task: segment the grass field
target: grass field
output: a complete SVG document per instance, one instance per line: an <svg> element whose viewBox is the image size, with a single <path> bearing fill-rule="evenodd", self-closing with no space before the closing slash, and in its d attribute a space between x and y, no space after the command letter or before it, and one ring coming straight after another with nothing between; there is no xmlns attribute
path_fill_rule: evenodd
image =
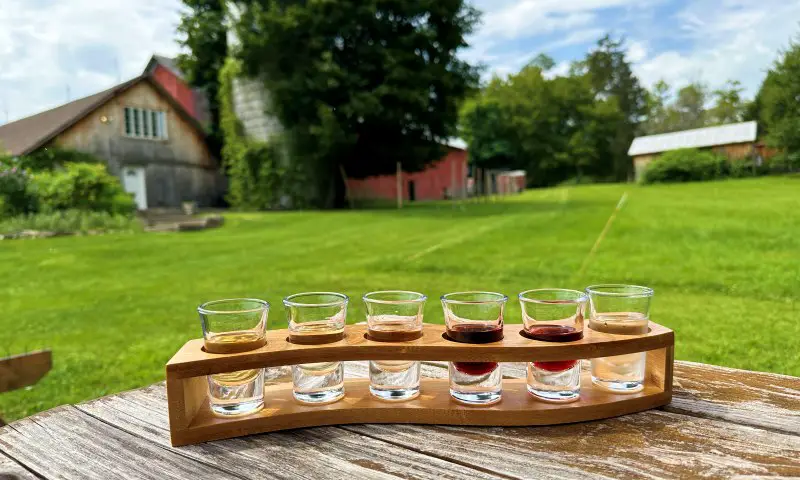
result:
<svg viewBox="0 0 800 480"><path fill-rule="evenodd" d="M653 286L656 292L651 318L677 330L676 358L800 376L800 178L785 177L667 186L608 185L536 190L492 203L455 206L445 203L417 205L401 210L230 214L223 228L206 232L99 236L0 242L0 306L0 356L45 347L54 350L54 370L35 387L0 395L0 416L11 420L64 403L76 402L163 380L163 364L182 343L201 334L195 307L204 300L240 296L265 298L272 303L271 326L285 326L281 297L294 292L331 289L351 295L350 323L364 319L360 294L376 289L410 289L427 293L426 322L443 321L438 296L449 291L480 288L509 294L508 323L519 323L519 307L513 296L525 289L549 286L576 288L599 282L623 282ZM624 191L628 198L594 256L586 258Z"/></svg>

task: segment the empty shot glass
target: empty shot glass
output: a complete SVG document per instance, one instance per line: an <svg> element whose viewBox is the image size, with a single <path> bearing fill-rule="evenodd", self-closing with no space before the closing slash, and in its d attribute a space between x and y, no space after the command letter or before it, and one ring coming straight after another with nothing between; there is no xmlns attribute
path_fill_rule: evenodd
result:
<svg viewBox="0 0 800 480"><path fill-rule="evenodd" d="M204 338L204 349L210 353L226 354L252 350L265 345L269 306L268 302L256 299L226 299L208 302L198 307ZM264 407L264 369L245 370L211 375L207 376L210 407L213 413L224 416L252 414L260 410Z"/></svg>
<svg viewBox="0 0 800 480"><path fill-rule="evenodd" d="M589 328L596 331L620 335L636 335L647 334L649 327L649 311L653 292L651 288L632 285L606 284L587 287L586 291L589 296L590 311L589 316ZM640 391L644 388L644 383L646 364L646 352L591 359L591 376L594 384L617 393L632 393Z"/></svg>
<svg viewBox="0 0 800 480"><path fill-rule="evenodd" d="M287 313L289 328L289 341L293 343L312 344L320 344L334 342L343 338L347 306L349 299L345 294L329 292L311 292L291 295L283 300ZM294 398L301 403L315 404L330 403L340 400L344 395L344 366L341 361L301 364L292 366L293 391Z"/></svg>
<svg viewBox="0 0 800 480"><path fill-rule="evenodd" d="M564 289L536 289L520 293L519 297L524 327L524 335L535 340L550 342L567 342L579 340L583 337L584 318L588 297L584 292ZM556 361L530 361L527 366L527 389L534 397L545 400L567 402L577 400L580 394L580 359Z"/></svg>
<svg viewBox="0 0 800 480"><path fill-rule="evenodd" d="M401 342L414 340L422 337L423 311L427 297L421 293L405 291L380 291L364 294L363 299L366 307L368 328L368 336L374 341ZM420 391L420 375L421 365L419 361L390 360L381 360L369 362L370 391L373 396L384 400L399 401L407 400L417 397Z"/></svg>
<svg viewBox="0 0 800 480"><path fill-rule="evenodd" d="M507 298L504 294L489 292L457 292L441 296L446 326L446 335L452 341L477 344L500 341L503 337L503 315ZM470 405L489 405L500 401L502 393L502 376L500 364L496 362L449 362L450 395L456 400Z"/></svg>

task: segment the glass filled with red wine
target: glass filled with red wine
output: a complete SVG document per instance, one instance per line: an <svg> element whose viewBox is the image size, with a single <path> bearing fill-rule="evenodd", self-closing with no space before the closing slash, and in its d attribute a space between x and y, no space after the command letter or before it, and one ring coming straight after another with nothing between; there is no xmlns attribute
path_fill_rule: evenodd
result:
<svg viewBox="0 0 800 480"><path fill-rule="evenodd" d="M549 288L525 291L519 294L524 327L523 333L526 337L536 340L550 342L572 342L583 338L584 318L588 297L584 292L574 290ZM527 389L536 398L551 401L567 402L578 400L580 393L580 359L556 361L530 361L527 366Z"/></svg>
<svg viewBox="0 0 800 480"><path fill-rule="evenodd" d="M477 344L497 342L503 339L503 318L505 305L508 299L504 294L489 292L458 292L448 294L441 297L444 313L447 338L455 342ZM456 400L471 405L489 405L500 401L502 392L502 377L500 364L496 362L449 362L450 395Z"/></svg>

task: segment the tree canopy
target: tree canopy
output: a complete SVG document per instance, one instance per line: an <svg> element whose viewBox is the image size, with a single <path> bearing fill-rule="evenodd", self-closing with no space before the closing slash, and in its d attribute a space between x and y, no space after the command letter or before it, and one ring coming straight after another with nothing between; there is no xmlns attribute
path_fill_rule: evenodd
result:
<svg viewBox="0 0 800 480"><path fill-rule="evenodd" d="M757 96L758 105L756 114L768 133L767 139L772 146L787 150L794 153L800 152L800 38L790 43L787 49L781 53L780 57L768 72Z"/></svg>
<svg viewBox="0 0 800 480"><path fill-rule="evenodd" d="M205 92L208 102L210 117L210 132L213 149L218 153L222 146L222 136L220 131L219 90L219 73L228 55L227 32L225 17L225 0L182 0L184 8L178 28L180 45L184 47L185 53L178 55L178 65L190 85L200 88Z"/></svg>
<svg viewBox="0 0 800 480"><path fill-rule="evenodd" d="M335 2L312 1L242 0L236 3L241 11L235 30L241 43L237 53L246 74L262 79L270 96L271 110L284 127L293 159L309 166L309 172L324 189L318 203L328 206L343 204L343 191L340 170L355 178L394 172L398 161L406 171L419 170L444 154L443 142L455 134L460 104L478 85L479 70L457 57L457 52L467 46L465 38L474 29L479 13L462 0L420 0L416 1L346 0Z"/></svg>
<svg viewBox="0 0 800 480"><path fill-rule="evenodd" d="M529 183L537 186L553 184L573 177L592 176L606 178L613 167L612 142L616 127L623 117L615 99L596 100L588 76L577 76L546 78L540 65L548 62L533 62L517 73L504 79L494 77L480 95L468 101L462 112L462 133L470 145L470 156L473 163L481 168L505 168L526 169Z"/></svg>

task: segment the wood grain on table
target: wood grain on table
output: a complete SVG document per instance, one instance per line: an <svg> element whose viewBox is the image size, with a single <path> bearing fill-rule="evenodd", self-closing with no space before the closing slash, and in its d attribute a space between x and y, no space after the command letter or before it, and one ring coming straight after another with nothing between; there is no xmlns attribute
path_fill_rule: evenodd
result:
<svg viewBox="0 0 800 480"><path fill-rule="evenodd" d="M0 478L125 478L300 478L327 479L454 478L729 478L737 476L800 477L800 378L738 370L676 361L673 403L660 409L599 421L544 427L456 427L409 425L354 425L310 428L252 436L176 448L170 447L165 386L160 384L71 406L64 406L18 421L0 429ZM365 377L368 371L364 362L347 362L348 376ZM423 376L446 376L441 362L424 363ZM524 377L523 364L503 364L505 377Z"/></svg>

